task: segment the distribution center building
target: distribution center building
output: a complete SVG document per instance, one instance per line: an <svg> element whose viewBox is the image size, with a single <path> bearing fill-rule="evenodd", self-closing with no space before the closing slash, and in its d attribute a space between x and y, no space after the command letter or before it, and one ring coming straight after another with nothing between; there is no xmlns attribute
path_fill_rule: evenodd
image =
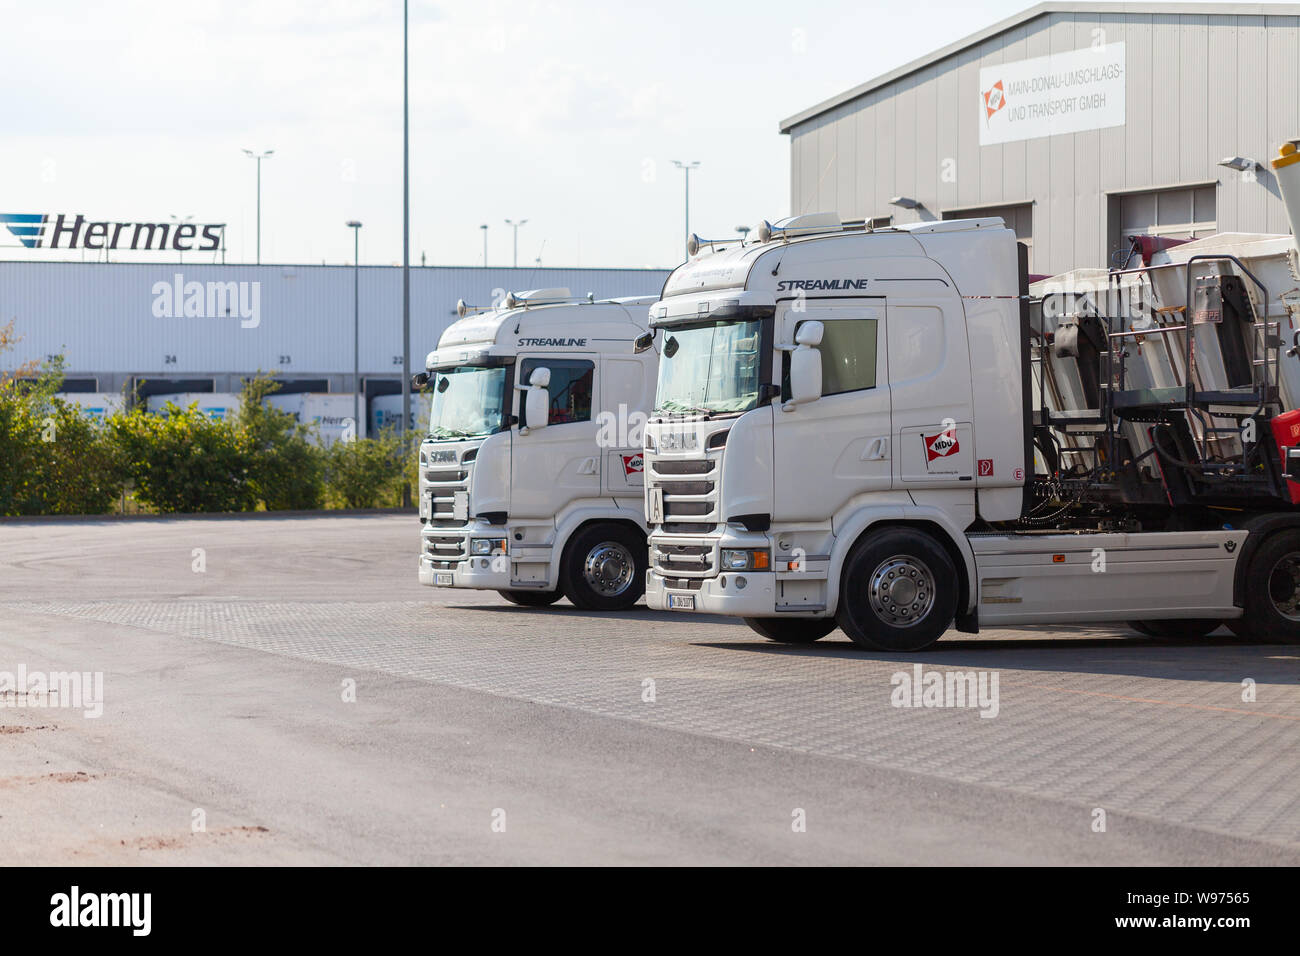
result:
<svg viewBox="0 0 1300 956"><path fill-rule="evenodd" d="M391 266L362 266L357 272L360 382L354 383L354 269L350 266L286 265L243 265L0 261L0 327L12 321L20 340L15 351L0 357L1 370L62 355L67 373L66 391L102 393L133 391L138 395L238 392L243 378L260 370L277 373L287 392L360 392L367 398L399 392L402 373L402 270ZM538 288L568 288L574 296L616 297L660 294L668 270L445 267L411 268L411 370L417 372L447 326L456 319L455 303L462 298L474 305L497 304L507 292Z"/></svg>
<svg viewBox="0 0 1300 956"><path fill-rule="evenodd" d="M1276 181L1266 165L1282 142L1300 137L1300 4L1200 3L1044 3L782 121L779 128L791 138L791 213L838 212L843 219L893 222L1000 215L1030 247L1032 273L1054 274L1078 267L1105 267L1134 233L1187 238L1218 232L1286 233L1288 229Z"/></svg>

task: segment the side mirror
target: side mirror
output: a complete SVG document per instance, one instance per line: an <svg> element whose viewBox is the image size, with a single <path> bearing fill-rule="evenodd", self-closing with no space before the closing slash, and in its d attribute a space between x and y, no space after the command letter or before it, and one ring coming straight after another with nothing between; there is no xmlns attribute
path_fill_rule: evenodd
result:
<svg viewBox="0 0 1300 956"><path fill-rule="evenodd" d="M823 322L809 320L799 327L796 336L797 347L790 353L790 405L795 406L819 400L822 392L822 365L819 347L824 334Z"/></svg>
<svg viewBox="0 0 1300 956"><path fill-rule="evenodd" d="M411 389L417 391L422 389L429 383L429 374L425 372L414 373L411 379Z"/></svg>
<svg viewBox="0 0 1300 956"><path fill-rule="evenodd" d="M639 354L653 347L654 339L654 332L647 332L637 336L633 343L633 348L634 354Z"/></svg>
<svg viewBox="0 0 1300 956"><path fill-rule="evenodd" d="M824 336L824 325L821 321L811 320L801 324L796 333L796 344L812 347L820 346Z"/></svg>
<svg viewBox="0 0 1300 956"><path fill-rule="evenodd" d="M524 391L524 420L529 431L546 426L548 423L550 402L548 389L551 376L550 368L538 367L529 376L529 384Z"/></svg>
<svg viewBox="0 0 1300 956"><path fill-rule="evenodd" d="M548 424L549 410L549 394L546 388L533 386L527 389L525 393L525 420L527 429L531 430L543 427Z"/></svg>

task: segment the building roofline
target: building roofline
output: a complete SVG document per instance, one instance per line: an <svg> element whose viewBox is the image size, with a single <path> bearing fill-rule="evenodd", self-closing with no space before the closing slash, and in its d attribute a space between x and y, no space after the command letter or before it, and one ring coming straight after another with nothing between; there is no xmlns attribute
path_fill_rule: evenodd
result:
<svg viewBox="0 0 1300 956"><path fill-rule="evenodd" d="M859 85L780 121L778 131L786 135L794 128L842 105L1003 33L1043 16L1058 13L1075 13L1120 15L1128 14L1271 16L1300 16L1300 3L1282 3L1164 2L1160 3L1104 2L1042 2L977 32Z"/></svg>
<svg viewBox="0 0 1300 956"><path fill-rule="evenodd" d="M84 266L144 268L185 268L192 267L233 269L238 268L261 269L355 269L351 263L253 263L239 262L219 263L203 262L181 263L169 260L147 261L114 260L109 262L51 258L47 259L0 259L0 267L11 265L79 265ZM458 271L559 273L564 272L641 272L650 273L671 272L677 266L641 267L524 266L432 265L413 265L410 272ZM401 264L378 264L360 265L360 270L401 270Z"/></svg>

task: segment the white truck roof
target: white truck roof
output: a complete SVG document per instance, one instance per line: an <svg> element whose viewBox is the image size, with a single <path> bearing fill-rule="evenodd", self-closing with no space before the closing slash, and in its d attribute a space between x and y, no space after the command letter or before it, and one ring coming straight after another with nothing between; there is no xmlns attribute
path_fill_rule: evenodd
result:
<svg viewBox="0 0 1300 956"><path fill-rule="evenodd" d="M864 295L885 295L885 287L868 289L856 284L861 280L873 281L863 270L867 259L873 261L873 269L893 269L885 261L913 259L911 264L894 263L901 277L916 278L947 277L965 295L1002 297L1019 295L1013 233L999 217L921 222L870 230L859 224L839 224L837 215L823 213L789 220L786 226L769 227L773 238L742 243L734 239L712 244L722 248L695 256L672 273L664 287L663 299L725 289L778 293L790 291L792 281L825 277L831 272L854 286L821 286L822 291L850 287Z"/></svg>
<svg viewBox="0 0 1300 956"><path fill-rule="evenodd" d="M631 342L648 328L647 307L659 298L655 295L598 300L570 297L566 288L512 294L503 302L504 307L467 315L453 323L444 332L436 349L427 355L426 369L512 357L520 351L554 350L631 353Z"/></svg>

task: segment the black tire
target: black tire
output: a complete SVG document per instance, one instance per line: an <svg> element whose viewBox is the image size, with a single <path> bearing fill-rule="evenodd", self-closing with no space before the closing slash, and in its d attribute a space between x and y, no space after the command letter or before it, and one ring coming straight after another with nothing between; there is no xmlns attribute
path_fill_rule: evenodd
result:
<svg viewBox="0 0 1300 956"><path fill-rule="evenodd" d="M1244 614L1241 620L1230 622L1233 632L1244 639L1279 644L1300 644L1300 531L1286 530L1275 534L1266 539L1252 557L1246 575L1244 592L1245 600Z"/></svg>
<svg viewBox="0 0 1300 956"><path fill-rule="evenodd" d="M836 629L838 623L832 618L819 619L769 618L743 618L744 622L757 633L772 641L794 644L810 644L829 634Z"/></svg>
<svg viewBox="0 0 1300 956"><path fill-rule="evenodd" d="M1225 623L1219 620L1201 619L1159 619L1161 620L1131 621L1127 624L1138 632L1150 637L1165 639L1193 639L1207 636Z"/></svg>
<svg viewBox="0 0 1300 956"><path fill-rule="evenodd" d="M947 550L930 535L910 528L890 527L871 532L856 545L843 573L837 623L855 644L875 650L911 652L924 649L939 639L954 620L961 583Z"/></svg>
<svg viewBox="0 0 1300 956"><path fill-rule="evenodd" d="M560 591L501 590L497 592L510 603L526 607L541 607L548 606L559 600L563 596Z"/></svg>
<svg viewBox="0 0 1300 956"><path fill-rule="evenodd" d="M624 525L612 523L598 523L583 528L569 540L561 565L561 588L565 596L577 607L589 610L622 610L632 607L644 593L648 558L647 542L644 534Z"/></svg>

